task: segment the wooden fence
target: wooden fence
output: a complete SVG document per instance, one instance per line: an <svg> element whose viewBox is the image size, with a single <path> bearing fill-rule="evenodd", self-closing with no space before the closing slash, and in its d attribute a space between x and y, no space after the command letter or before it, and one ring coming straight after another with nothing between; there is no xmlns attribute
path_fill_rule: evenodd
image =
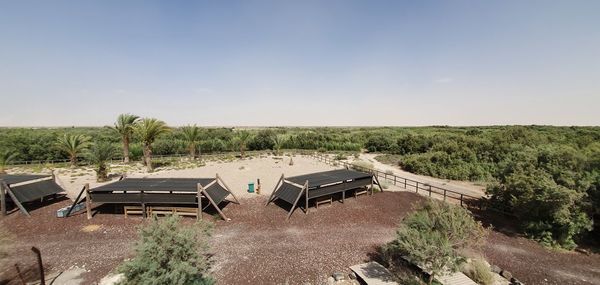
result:
<svg viewBox="0 0 600 285"><path fill-rule="evenodd" d="M399 176L392 173L388 173L375 169L369 168L343 161L332 159L330 156L319 153L315 153L311 155L318 160L333 165L337 165L358 170L361 171L371 173L379 179L408 190L413 190L417 193L424 193L430 197L438 197L445 201L448 199L453 199L460 203L461 206L477 204L481 209L483 200L481 198L436 186L426 183Z"/></svg>

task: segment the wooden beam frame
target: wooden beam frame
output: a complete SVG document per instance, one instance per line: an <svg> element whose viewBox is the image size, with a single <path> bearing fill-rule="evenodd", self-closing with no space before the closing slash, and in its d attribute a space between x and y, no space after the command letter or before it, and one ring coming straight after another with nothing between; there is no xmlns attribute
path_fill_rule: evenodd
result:
<svg viewBox="0 0 600 285"><path fill-rule="evenodd" d="M306 180L305 185L306 190L305 197L305 214L308 214L309 210L309 206L308 205L309 201L308 188L308 180Z"/></svg>
<svg viewBox="0 0 600 285"><path fill-rule="evenodd" d="M91 197L89 192L90 186L89 188L89 183L85 183L83 191L85 191L86 199L86 210L87 218L88 220L92 218L91 208L92 206L92 202Z"/></svg>
<svg viewBox="0 0 600 285"><path fill-rule="evenodd" d="M197 183L197 197L198 203L197 216L197 220L201 220L202 218L202 198L203 186L199 183Z"/></svg>
<svg viewBox="0 0 600 285"><path fill-rule="evenodd" d="M276 184L274 189L271 194L265 206L268 206L271 201L272 203L272 199L278 188L284 179L284 174L282 174L280 178Z"/></svg>
<svg viewBox="0 0 600 285"><path fill-rule="evenodd" d="M11 188L5 182L4 184L6 191L13 201L21 211L22 212L27 216L30 217L30 214L18 200L14 194L12 192Z"/></svg>
<svg viewBox="0 0 600 285"><path fill-rule="evenodd" d="M6 202L6 196L5 187L7 187L5 182L2 180L0 180L0 211L2 216L6 216L7 215Z"/></svg>
<svg viewBox="0 0 600 285"><path fill-rule="evenodd" d="M382 187L380 182L379 181L377 176L375 175L373 175L373 179L377 182L376 183L378 186L381 192L385 192L384 191ZM373 190L371 190L371 195L373 194Z"/></svg>
<svg viewBox="0 0 600 285"><path fill-rule="evenodd" d="M306 194L308 195L308 182L307 180L304 186L303 186L301 191L300 192L287 216L286 220L290 220L288 219L292 216L291 215L295 209L299 200L304 192L306 191L307 192Z"/></svg>
<svg viewBox="0 0 600 285"><path fill-rule="evenodd" d="M232 219L227 218L225 215L218 206L206 192L205 189L202 189L202 193L209 201L215 208L219 214L224 220L229 221Z"/></svg>
<svg viewBox="0 0 600 285"><path fill-rule="evenodd" d="M214 181L220 181L222 186L231 194L235 201L238 205L240 204L239 200L237 198L228 186L224 181L219 175L217 172L216 176L216 180Z"/></svg>
<svg viewBox="0 0 600 285"><path fill-rule="evenodd" d="M79 202L79 201L85 190L85 185L79 193L71 207L67 213L65 217L69 217L73 209Z"/></svg>

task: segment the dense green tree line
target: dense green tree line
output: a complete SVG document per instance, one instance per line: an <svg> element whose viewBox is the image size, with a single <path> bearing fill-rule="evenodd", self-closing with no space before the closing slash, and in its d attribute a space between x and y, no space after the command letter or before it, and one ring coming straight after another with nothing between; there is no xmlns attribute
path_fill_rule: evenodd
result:
<svg viewBox="0 0 600 285"><path fill-rule="evenodd" d="M593 229L593 221L600 223L599 209L600 183L600 128L568 127L517 126L513 127L469 128L424 128L409 130L394 139L370 138L366 146L369 150L393 153L400 166L409 171L442 178L490 182L487 192L492 195L491 202L506 208L518 217L524 232L548 245L572 248L576 246L576 239L586 235L588 231ZM600 227L596 226L595 234L591 238L597 238Z"/></svg>

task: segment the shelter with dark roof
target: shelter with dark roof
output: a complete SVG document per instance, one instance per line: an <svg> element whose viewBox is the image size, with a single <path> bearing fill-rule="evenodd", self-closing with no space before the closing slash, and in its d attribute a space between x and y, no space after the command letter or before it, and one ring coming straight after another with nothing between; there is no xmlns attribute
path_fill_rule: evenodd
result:
<svg viewBox="0 0 600 285"><path fill-rule="evenodd" d="M286 178L283 174L277 183L274 190L268 200L266 205L278 199L282 200L292 205L287 217L289 219L299 202L304 199L304 209L307 214L309 200L341 193L343 204L345 197L347 191L353 191L369 189L371 196L373 193L373 188L375 184L383 191L377 178L374 174L345 169L338 170L334 170L303 175Z"/></svg>
<svg viewBox="0 0 600 285"><path fill-rule="evenodd" d="M0 206L2 215L6 215L8 198L18 207L21 212L29 217L29 213L26 209L24 204L35 201L44 199L50 196L55 198L58 193L64 192L64 190L56 183L54 175L32 175L24 174L12 175L4 174L0 176Z"/></svg>
<svg viewBox="0 0 600 285"><path fill-rule="evenodd" d="M239 204L238 200L218 174L213 178L122 178L118 181L90 189L88 184L81 191L73 204L72 209L78 203L80 199L85 200L88 218L92 218L91 211L91 203L114 204L136 204L142 206L142 214L146 216L146 205L197 205L197 217L201 219L201 211L212 206L224 220L229 220L222 211L219 205L226 200L230 194L233 198L235 203ZM202 200L207 200L204 205ZM81 197L85 192L85 197Z"/></svg>

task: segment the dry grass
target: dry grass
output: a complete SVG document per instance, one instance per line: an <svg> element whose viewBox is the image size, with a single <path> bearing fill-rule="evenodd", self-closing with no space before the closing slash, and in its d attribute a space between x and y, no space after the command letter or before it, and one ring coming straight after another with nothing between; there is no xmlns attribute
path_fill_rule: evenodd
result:
<svg viewBox="0 0 600 285"><path fill-rule="evenodd" d="M489 267L485 262L480 259L473 259L472 262L465 264L462 269L462 272L477 283L484 285L490 285L494 284L494 277Z"/></svg>

